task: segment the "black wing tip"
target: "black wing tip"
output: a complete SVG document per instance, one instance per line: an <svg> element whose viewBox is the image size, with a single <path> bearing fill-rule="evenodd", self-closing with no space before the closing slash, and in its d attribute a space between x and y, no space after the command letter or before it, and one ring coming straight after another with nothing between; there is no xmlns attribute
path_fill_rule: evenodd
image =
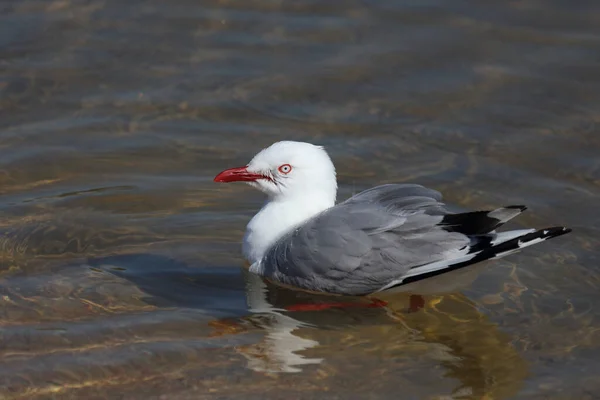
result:
<svg viewBox="0 0 600 400"><path fill-rule="evenodd" d="M500 248L506 246L514 240L518 240L519 246L520 248L522 243L527 243L533 240L539 239L546 240L566 234L571 232L572 229L560 226L537 230L501 244L496 247Z"/></svg>
<svg viewBox="0 0 600 400"><path fill-rule="evenodd" d="M557 226L558 227L553 227L539 230L538 232L542 232L542 233L541 237L546 238L550 238L563 235L572 232L572 229L567 227Z"/></svg>
<svg viewBox="0 0 600 400"><path fill-rule="evenodd" d="M527 206L523 205L510 205L503 208L510 209L518 209L522 212L526 210L527 210Z"/></svg>

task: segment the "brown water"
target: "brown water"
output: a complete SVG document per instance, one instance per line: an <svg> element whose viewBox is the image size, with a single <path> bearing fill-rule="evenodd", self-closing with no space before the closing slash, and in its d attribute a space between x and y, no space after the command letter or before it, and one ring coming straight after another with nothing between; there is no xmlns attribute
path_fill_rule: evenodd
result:
<svg viewBox="0 0 600 400"><path fill-rule="evenodd" d="M600 213L600 3L594 0L445 1L139 1L20 0L0 2L0 359L0 398L13 399L588 399L600 398ZM530 208L512 227L566 225L575 232L478 269L474 282L447 294L426 294L423 308L415 312L409 294L385 294L386 308L351 307L316 311L278 312L275 308L326 301L320 297L269 287L244 274L239 242L246 223L264 199L244 185L216 185L211 178L222 169L243 164L258 150L281 138L325 144L339 169L340 198L383 182L417 182L442 190L449 205L475 210L509 204L527 204Z"/></svg>

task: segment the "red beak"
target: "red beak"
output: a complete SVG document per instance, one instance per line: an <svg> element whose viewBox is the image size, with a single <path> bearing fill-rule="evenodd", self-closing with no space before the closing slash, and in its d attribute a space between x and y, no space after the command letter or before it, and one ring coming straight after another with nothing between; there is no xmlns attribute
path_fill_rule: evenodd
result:
<svg viewBox="0 0 600 400"><path fill-rule="evenodd" d="M214 182L237 182L235 181L250 182L255 181L258 179L265 179L265 176L258 174L252 173L247 171L247 166L241 167L228 169L221 172L214 178Z"/></svg>

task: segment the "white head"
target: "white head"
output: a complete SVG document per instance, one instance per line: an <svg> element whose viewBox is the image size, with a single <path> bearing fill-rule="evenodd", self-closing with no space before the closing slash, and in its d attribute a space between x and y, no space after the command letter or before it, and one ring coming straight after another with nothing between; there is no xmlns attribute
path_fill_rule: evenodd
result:
<svg viewBox="0 0 600 400"><path fill-rule="evenodd" d="M327 196L331 198L332 203L335 202L337 187L335 167L323 147L301 142L285 141L275 143L259 152L246 167L233 168L223 171L214 178L214 182L226 182L243 181L260 190L274 200L282 200L314 195Z"/></svg>

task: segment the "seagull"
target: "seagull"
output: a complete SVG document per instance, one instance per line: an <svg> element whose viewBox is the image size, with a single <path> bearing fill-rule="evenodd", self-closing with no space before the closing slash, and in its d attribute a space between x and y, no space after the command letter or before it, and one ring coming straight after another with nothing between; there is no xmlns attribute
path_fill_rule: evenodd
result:
<svg viewBox="0 0 600 400"><path fill-rule="evenodd" d="M242 247L243 254L250 264L250 271L273 282L309 291L341 295L364 296L435 276L486 260L505 256L521 249L570 232L568 228L525 229L497 232L496 229L525 210L526 206L512 205L489 211L453 213L445 209L440 192L415 184L385 184L363 191L336 205L337 183L334 164L323 147L304 142L280 141L260 151L246 166L224 170L214 178L214 182L244 182L267 194L268 200L247 225Z"/></svg>

